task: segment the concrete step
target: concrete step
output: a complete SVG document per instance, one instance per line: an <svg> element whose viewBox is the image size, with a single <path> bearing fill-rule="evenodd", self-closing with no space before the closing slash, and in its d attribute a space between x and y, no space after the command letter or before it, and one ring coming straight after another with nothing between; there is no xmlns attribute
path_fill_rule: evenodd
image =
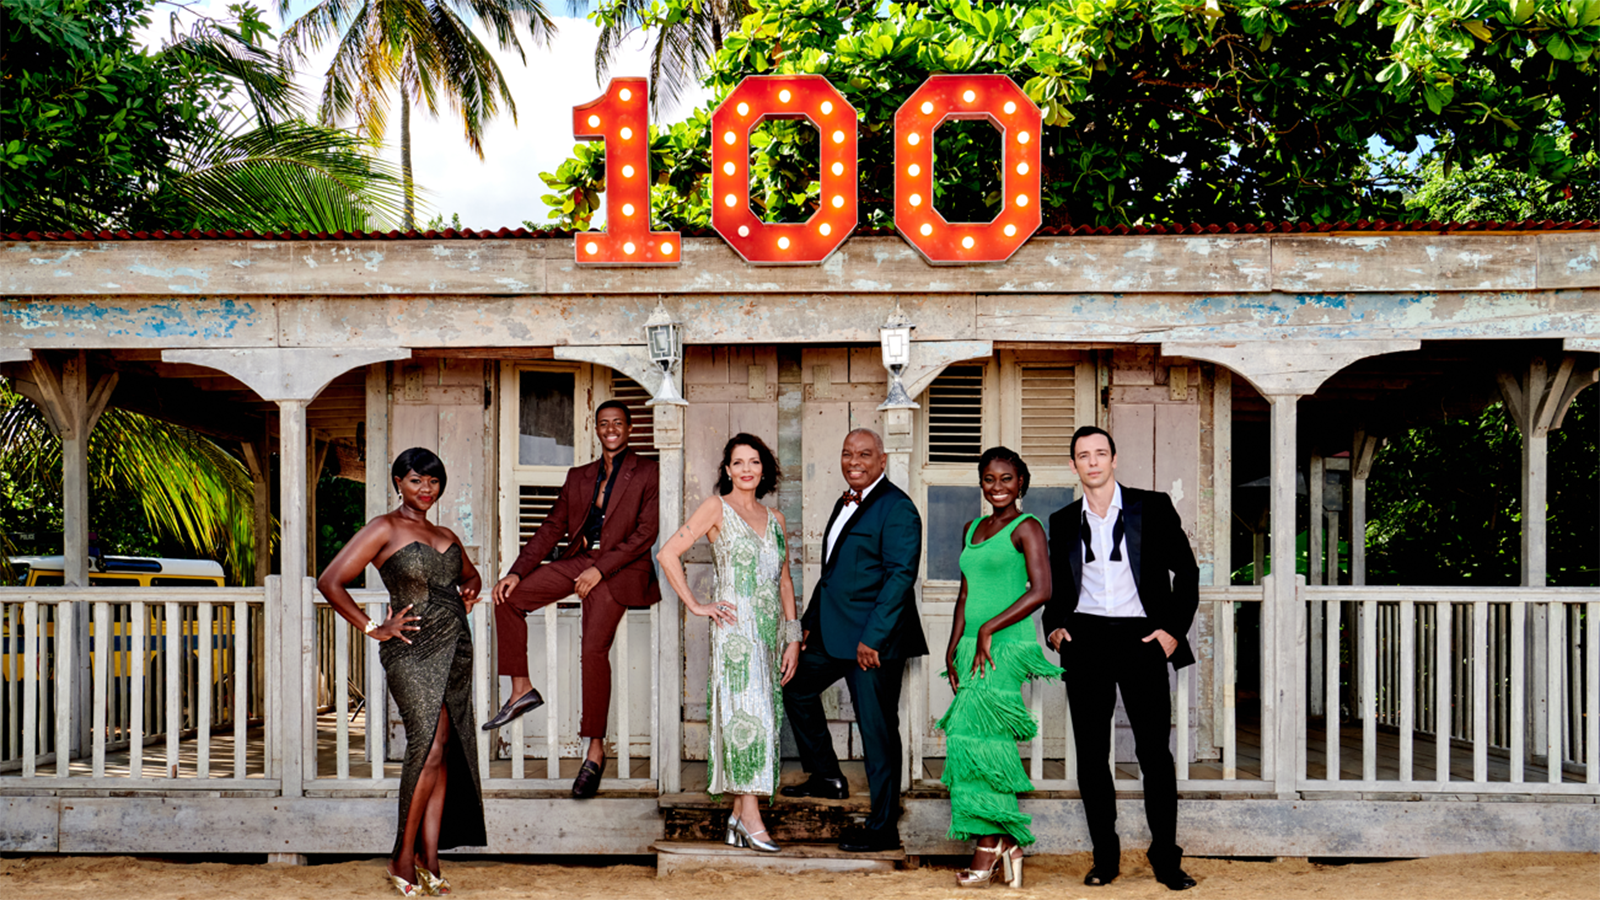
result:
<svg viewBox="0 0 1600 900"><path fill-rule="evenodd" d="M908 862L903 850L873 853L845 854L835 844L783 843L780 853L766 853L730 846L720 841L660 841L650 847L657 856L658 876L709 869L726 872L767 873L795 873L813 871L888 873Z"/></svg>

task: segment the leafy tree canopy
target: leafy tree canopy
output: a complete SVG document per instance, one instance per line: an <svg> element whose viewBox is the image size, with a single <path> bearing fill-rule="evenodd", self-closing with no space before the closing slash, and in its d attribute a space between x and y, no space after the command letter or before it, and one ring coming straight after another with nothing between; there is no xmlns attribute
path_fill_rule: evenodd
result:
<svg viewBox="0 0 1600 900"><path fill-rule="evenodd" d="M1600 173L1596 52L1600 47L1600 0L976 0L943 0L857 9L846 0L754 0L737 33L723 37L705 80L719 100L745 76L766 73L825 74L859 112L863 226L882 227L891 223L892 114L929 73L1004 73L1015 79L1044 110L1046 224L1084 224L1417 218L1422 208L1405 206L1405 192L1418 184L1373 164L1372 139L1411 154L1426 137L1428 160L1525 174L1558 194ZM658 219L678 228L708 225L709 113L715 102L676 125L652 130L652 167L664 176L652 204ZM998 204L999 160L974 139L952 140L941 128L935 201L951 220L988 220ZM815 150L805 168L762 162L789 147L803 156L806 128L770 129L771 142L753 163L752 202L774 217L796 202L814 209ZM604 185L600 148L581 146L557 172L545 175L553 219L565 226L587 227ZM594 16L606 28L629 16L641 28L671 28L696 15L704 0L662 0L641 11L638 3L613 0Z"/></svg>
<svg viewBox="0 0 1600 900"><path fill-rule="evenodd" d="M264 47L270 31L254 5L233 5L227 20L200 19L189 31L176 30L160 50L148 50L135 41L134 30L147 25L155 0L0 0L0 206L0 229L47 230L232 228L334 230L373 227L399 209L398 181L384 164L371 158L353 135L304 123L289 68Z"/></svg>

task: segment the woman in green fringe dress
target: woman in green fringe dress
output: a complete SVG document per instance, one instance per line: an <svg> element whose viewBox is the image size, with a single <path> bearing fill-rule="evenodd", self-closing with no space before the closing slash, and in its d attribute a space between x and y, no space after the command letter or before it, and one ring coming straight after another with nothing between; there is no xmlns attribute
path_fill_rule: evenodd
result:
<svg viewBox="0 0 1600 900"><path fill-rule="evenodd" d="M954 700L937 725L946 733L946 763L942 780L950 791L952 811L951 839L978 840L970 867L957 875L959 887L985 887L1000 869L1011 887L1022 887L1022 847L1034 842L1029 817L1020 811L1016 793L1031 790L1016 744L1033 738L1038 728L1022 698L1020 688L1025 679L1060 678L1063 670L1048 663L1036 638L1031 615L1051 597L1051 580L1046 535L1039 520L1016 506L1028 490L1029 470L1019 455L1003 446L986 450L979 460L980 486L994 513L967 523L959 562L962 576L946 659Z"/></svg>
<svg viewBox="0 0 1600 900"><path fill-rule="evenodd" d="M727 823L726 843L766 852L778 852L760 816L759 797L770 797L777 788L780 764L781 686L790 680L798 663L801 633L786 552L784 516L758 501L775 490L781 475L776 458L760 438L740 432L726 443L718 478L718 496L709 497L657 553L665 577L691 612L713 619L710 668L708 674L709 794L733 796L733 807ZM699 604L690 589L680 557L704 534L711 540L715 567L714 603Z"/></svg>

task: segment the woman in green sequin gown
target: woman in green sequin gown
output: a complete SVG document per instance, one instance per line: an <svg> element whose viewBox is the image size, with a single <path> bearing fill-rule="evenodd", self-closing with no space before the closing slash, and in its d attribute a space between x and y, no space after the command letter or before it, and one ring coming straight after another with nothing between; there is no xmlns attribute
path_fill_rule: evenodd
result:
<svg viewBox="0 0 1600 900"><path fill-rule="evenodd" d="M709 497L657 554L665 577L692 612L712 619L710 669L708 675L709 793L733 796L733 815L759 843L771 844L760 816L758 798L775 793L781 762L778 741L782 714L781 687L793 673L798 661L798 628L787 624L796 620L795 598L787 560L783 515L757 501L775 489L780 474L776 459L760 438L738 433L726 445L718 481L719 496ZM680 557L702 534L710 537L715 565L714 602L701 604L690 590ZM785 632L793 632L794 644L785 640Z"/></svg>
<svg viewBox="0 0 1600 900"><path fill-rule="evenodd" d="M967 523L960 560L961 582L946 659L954 700L937 725L946 733L946 763L942 780L950 791L952 811L951 839L979 839L970 870L962 875L963 882L986 879L981 873L994 868L998 852L1020 857L1020 847L1032 843L1031 818L1020 811L1016 793L1031 790L1016 744L1033 738L1038 728L1019 691L1025 679L1059 678L1063 670L1047 662L1037 639L1031 614L1050 598L1051 586L1046 535L1038 518L1021 512L1017 505L1028 490L1027 464L1008 448L996 447L985 452L979 462L980 486L994 514Z"/></svg>

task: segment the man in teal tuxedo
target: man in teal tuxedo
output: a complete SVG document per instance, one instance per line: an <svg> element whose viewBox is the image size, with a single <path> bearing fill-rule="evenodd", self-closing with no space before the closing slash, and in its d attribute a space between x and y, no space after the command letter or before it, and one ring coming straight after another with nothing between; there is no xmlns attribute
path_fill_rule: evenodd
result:
<svg viewBox="0 0 1600 900"><path fill-rule="evenodd" d="M848 793L828 729L820 694L842 678L846 680L864 745L872 810L864 829L844 835L840 848L852 852L870 852L898 848L899 782L901 755L898 709L905 660L928 653L914 595L921 555L921 519L912 499L883 475L887 460L881 436L863 427L847 434L841 454L841 468L849 488L834 506L825 533L822 571L802 619L802 652L796 673L784 689L784 704L809 780L781 789L785 796L842 799Z"/></svg>

